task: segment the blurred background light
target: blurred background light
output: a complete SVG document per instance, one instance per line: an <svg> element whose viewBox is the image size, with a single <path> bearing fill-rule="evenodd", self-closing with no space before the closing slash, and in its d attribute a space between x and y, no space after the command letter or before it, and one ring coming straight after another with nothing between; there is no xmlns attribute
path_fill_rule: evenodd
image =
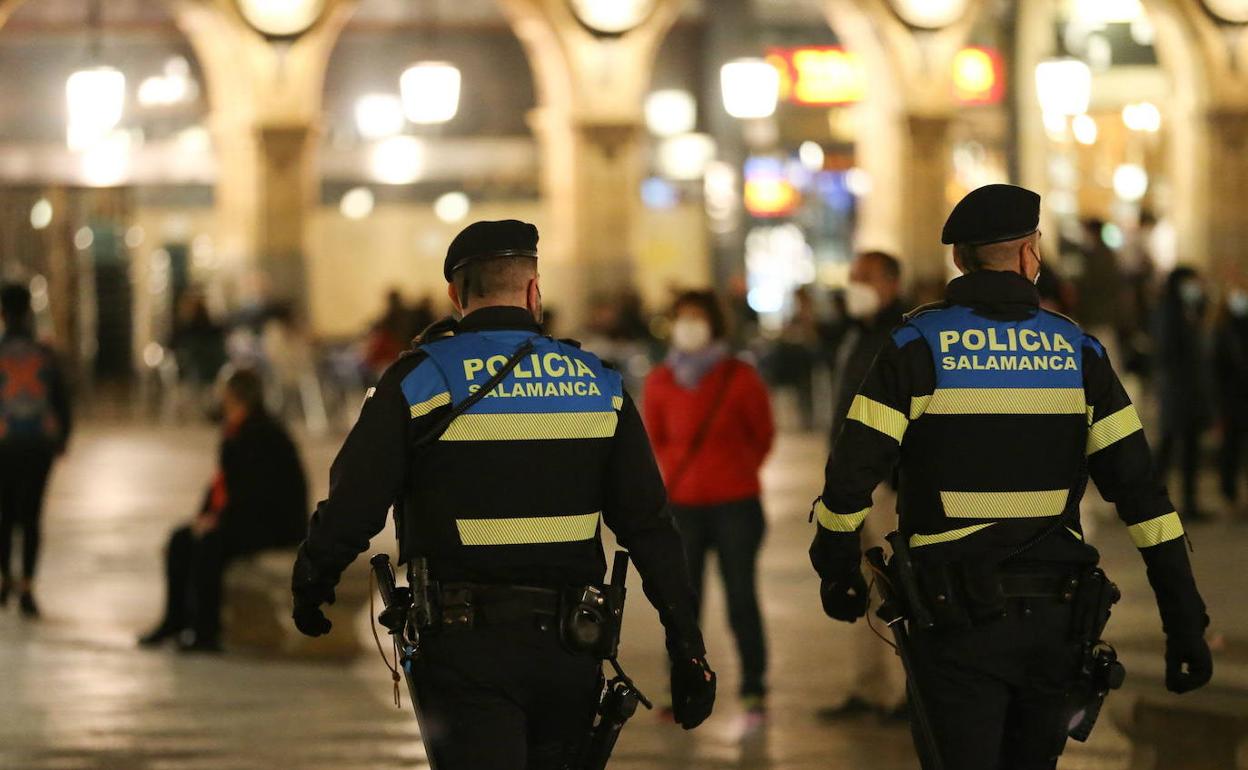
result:
<svg viewBox="0 0 1248 770"><path fill-rule="evenodd" d="M101 140L121 122L126 98L126 78L122 72L112 67L100 66L73 72L66 81L66 100L68 112L67 143L70 150L79 151Z"/></svg>
<svg viewBox="0 0 1248 770"><path fill-rule="evenodd" d="M1113 171L1113 189L1116 195L1124 201L1133 202L1141 200L1147 192L1149 180L1146 170L1138 164L1121 164Z"/></svg>
<svg viewBox="0 0 1248 770"><path fill-rule="evenodd" d="M110 187L119 185L127 181L131 155L131 135L126 131L114 130L85 149L81 157L81 174L83 182L89 187Z"/></svg>
<svg viewBox="0 0 1248 770"><path fill-rule="evenodd" d="M776 68L762 58L741 58L724 64L721 69L721 92L726 113L735 118L744 119L769 117L775 112L779 96L780 84L780 75Z"/></svg>
<svg viewBox="0 0 1248 770"><path fill-rule="evenodd" d="M352 220L361 220L366 218L372 213L375 203L374 193L368 187L354 187L347 191L342 197L339 205L340 213L345 217Z"/></svg>
<svg viewBox="0 0 1248 770"><path fill-rule="evenodd" d="M401 133L405 123L404 107L400 98L394 94L373 93L361 96L355 103L354 114L356 128L361 137L368 140L382 139Z"/></svg>
<svg viewBox="0 0 1248 770"><path fill-rule="evenodd" d="M701 179L705 172L707 166L716 156L716 142L706 134L689 133L664 139L658 147L656 165L662 175L675 180L690 181Z"/></svg>
<svg viewBox="0 0 1248 770"><path fill-rule="evenodd" d="M403 108L408 120L418 124L436 124L448 122L457 115L461 86L461 73L457 67L447 62L428 61L416 63L403 72L400 78L400 89Z"/></svg>
<svg viewBox="0 0 1248 770"><path fill-rule="evenodd" d="M438 219L445 223L452 224L463 221L471 211L471 201L468 195L459 191L452 191L439 196L434 203L434 212Z"/></svg>
<svg viewBox="0 0 1248 770"><path fill-rule="evenodd" d="M1074 117L1071 122L1071 130L1077 142L1084 145L1092 145L1096 143L1099 131L1096 121L1089 115L1085 113Z"/></svg>
<svg viewBox="0 0 1248 770"><path fill-rule="evenodd" d="M808 170L814 172L820 171L824 168L825 160L825 153L821 145L814 141L807 140L801 143L798 150L798 157L804 167Z"/></svg>
<svg viewBox="0 0 1248 770"><path fill-rule="evenodd" d="M32 227L37 230L42 230L48 227L52 221L54 212L52 204L45 198L40 198L32 207L30 214L30 222Z"/></svg>
<svg viewBox="0 0 1248 770"><path fill-rule="evenodd" d="M1132 131L1148 133L1157 133L1160 129L1162 120L1160 112L1157 106L1150 102L1128 103L1122 110L1122 119L1125 126Z"/></svg>
<svg viewBox="0 0 1248 770"><path fill-rule="evenodd" d="M422 141L410 136L393 136L380 141L373 146L370 157L370 173L376 181L386 184L409 184L420 178L425 168L426 149Z"/></svg>
<svg viewBox="0 0 1248 770"><path fill-rule="evenodd" d="M690 92L678 89L665 89L652 92L647 97L644 108L645 118L648 130L656 136L666 137L692 132L696 125L696 101Z"/></svg>
<svg viewBox="0 0 1248 770"><path fill-rule="evenodd" d="M1075 116L1086 112L1090 101L1092 77L1088 65L1079 60L1071 58L1062 58L1040 62L1035 68L1035 76L1038 99L1043 112L1064 116Z"/></svg>

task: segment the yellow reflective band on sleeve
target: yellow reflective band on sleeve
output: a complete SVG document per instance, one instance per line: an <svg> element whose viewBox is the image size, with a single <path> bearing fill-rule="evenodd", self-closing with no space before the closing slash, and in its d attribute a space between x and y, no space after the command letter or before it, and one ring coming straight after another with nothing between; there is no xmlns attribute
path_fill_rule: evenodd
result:
<svg viewBox="0 0 1248 770"><path fill-rule="evenodd" d="M830 531L850 533L855 532L860 528L869 512L870 508L863 509L857 512L848 514L839 514L832 511L820 500L816 502L815 509L819 525Z"/></svg>
<svg viewBox="0 0 1248 770"><path fill-rule="evenodd" d="M1176 512L1173 512L1142 522L1128 526L1128 531L1136 547L1142 549L1183 537L1184 531L1181 521Z"/></svg>
<svg viewBox="0 0 1248 770"><path fill-rule="evenodd" d="M416 418L424 416L428 414L435 409L444 406L450 405L451 399L449 392L443 392L415 405L410 405L410 414L412 418Z"/></svg>
<svg viewBox="0 0 1248 770"><path fill-rule="evenodd" d="M954 415L977 414L1017 414L1021 415L1076 414L1082 415L1086 413L1085 395L1083 388L941 388L934 392L925 412L929 414Z"/></svg>
<svg viewBox="0 0 1248 770"><path fill-rule="evenodd" d="M991 522L948 531L941 533L925 535L920 534L912 535L909 540L909 546L914 547L919 547L948 542L964 538L968 536L993 525Z"/></svg>
<svg viewBox="0 0 1248 770"><path fill-rule="evenodd" d="M1089 430L1086 448L1087 455L1091 455L1142 429L1141 421L1134 406L1129 405L1122 409L1093 423Z"/></svg>
<svg viewBox="0 0 1248 770"><path fill-rule="evenodd" d="M847 418L858 421L871 428L892 438L900 444L908 425L908 419L904 414L893 408L862 395L856 395L848 412Z"/></svg>
<svg viewBox="0 0 1248 770"><path fill-rule="evenodd" d="M617 411L622 410L624 404L624 400L622 396L612 396L612 402L613 408Z"/></svg>
<svg viewBox="0 0 1248 770"><path fill-rule="evenodd" d="M486 546L564 543L588 540L594 537L598 528L600 511L588 514L541 517L488 519L457 519L456 523L461 543L466 546Z"/></svg>
<svg viewBox="0 0 1248 770"><path fill-rule="evenodd" d="M946 516L952 518L978 518L991 519L1048 517L1060 515L1063 511L1069 496L1069 490L1062 490L1014 492L975 492L941 491L941 500Z"/></svg>
<svg viewBox="0 0 1248 770"><path fill-rule="evenodd" d="M556 440L610 438L614 436L618 420L616 411L598 412L479 414L464 414L455 419L438 440L445 441L489 441Z"/></svg>
<svg viewBox="0 0 1248 770"><path fill-rule="evenodd" d="M1079 532L1069 527L1064 528L1072 535L1080 541L1084 541L1083 535Z"/></svg>
<svg viewBox="0 0 1248 770"><path fill-rule="evenodd" d="M911 421L918 419L926 410L932 398L931 394L924 396L916 396L911 398L909 418Z"/></svg>

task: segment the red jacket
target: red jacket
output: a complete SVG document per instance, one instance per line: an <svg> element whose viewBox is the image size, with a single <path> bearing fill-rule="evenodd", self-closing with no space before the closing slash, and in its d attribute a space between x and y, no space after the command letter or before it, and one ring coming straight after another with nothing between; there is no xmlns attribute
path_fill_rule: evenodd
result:
<svg viewBox="0 0 1248 770"><path fill-rule="evenodd" d="M772 445L774 430L768 393L763 381L751 365L730 357L714 366L692 391L677 383L670 368L664 364L656 367L646 379L644 399L644 419L672 502L679 505L710 505L757 497L760 493L759 471ZM704 439L691 459L689 449L722 390L723 395Z"/></svg>

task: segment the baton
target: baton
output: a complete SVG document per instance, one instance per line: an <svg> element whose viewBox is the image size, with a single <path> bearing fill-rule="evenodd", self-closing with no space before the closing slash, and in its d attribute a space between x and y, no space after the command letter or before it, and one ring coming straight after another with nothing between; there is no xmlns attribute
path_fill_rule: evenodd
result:
<svg viewBox="0 0 1248 770"><path fill-rule="evenodd" d="M875 614L892 630L897 651L907 676L907 686L910 704L918 727L918 733L925 746L930 764L929 770L944 770L936 740L913 668L909 637L905 624L907 619L901 611L900 605L889 581L882 547L872 547L865 552L864 557L870 567L876 574L874 582L882 602Z"/></svg>

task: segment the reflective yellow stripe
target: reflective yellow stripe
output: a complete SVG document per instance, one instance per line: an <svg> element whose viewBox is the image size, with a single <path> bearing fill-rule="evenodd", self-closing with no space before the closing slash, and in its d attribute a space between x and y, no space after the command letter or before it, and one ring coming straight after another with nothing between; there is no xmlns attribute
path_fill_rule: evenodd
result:
<svg viewBox="0 0 1248 770"><path fill-rule="evenodd" d="M1118 441L1142 429L1141 422L1134 405L1128 406L1092 424L1089 430L1086 448L1086 453L1090 455L1108 447Z"/></svg>
<svg viewBox="0 0 1248 770"><path fill-rule="evenodd" d="M934 392L925 412L931 414L959 415L965 414L1086 414L1086 406L1083 388L941 388Z"/></svg>
<svg viewBox="0 0 1248 770"><path fill-rule="evenodd" d="M415 405L410 405L410 413L412 418L421 417L442 406L446 406L450 404L451 400L449 392L443 392Z"/></svg>
<svg viewBox="0 0 1248 770"><path fill-rule="evenodd" d="M963 492L941 491L941 500L947 518L1026 518L1056 516L1062 513L1069 496L1068 489L1046 491L1006 492Z"/></svg>
<svg viewBox="0 0 1248 770"><path fill-rule="evenodd" d="M578 439L609 438L614 436L618 419L615 411L603 412L538 413L534 414L464 414L457 418L440 437L440 441L489 441Z"/></svg>
<svg viewBox="0 0 1248 770"><path fill-rule="evenodd" d="M993 525L991 522L948 531L941 533L926 535L915 534L910 537L909 543L911 547L919 547L958 540Z"/></svg>
<svg viewBox="0 0 1248 770"><path fill-rule="evenodd" d="M1069 527L1066 527L1066 530L1072 535L1078 539L1078 540L1083 541L1084 539L1083 535L1079 532Z"/></svg>
<svg viewBox="0 0 1248 770"><path fill-rule="evenodd" d="M815 505L815 509L819 525L830 531L837 532L854 532L859 529L871 509L867 508L851 514L837 514L828 509L820 499Z"/></svg>
<svg viewBox="0 0 1248 770"><path fill-rule="evenodd" d="M624 404L624 400L622 396L612 396L612 402L613 408L618 411L622 409Z"/></svg>
<svg viewBox="0 0 1248 770"><path fill-rule="evenodd" d="M1128 526L1128 532L1137 548L1146 548L1179 538L1185 534L1180 518L1175 511L1167 514L1142 522Z"/></svg>
<svg viewBox="0 0 1248 770"><path fill-rule="evenodd" d="M922 415L926 410L932 398L931 394L926 396L920 396L912 397L911 401L909 419L913 421Z"/></svg>
<svg viewBox="0 0 1248 770"><path fill-rule="evenodd" d="M475 546L542 544L583 541L594 537L598 527L600 511L588 514L541 517L486 519L457 519L456 524L462 545Z"/></svg>
<svg viewBox="0 0 1248 770"><path fill-rule="evenodd" d="M904 414L893 408L862 395L856 395L847 414L848 419L856 420L871 428L888 436L900 443L908 425L908 419Z"/></svg>

